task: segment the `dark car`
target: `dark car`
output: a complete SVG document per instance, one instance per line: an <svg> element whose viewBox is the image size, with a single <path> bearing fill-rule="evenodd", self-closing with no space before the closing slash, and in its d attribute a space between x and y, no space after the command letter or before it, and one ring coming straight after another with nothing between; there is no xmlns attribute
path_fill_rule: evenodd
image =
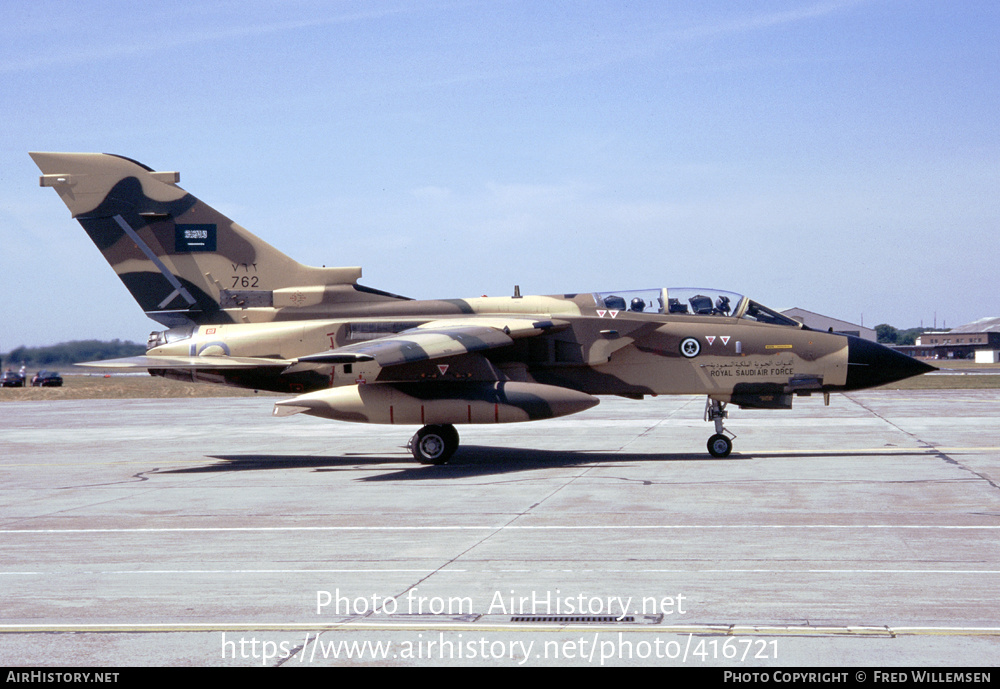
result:
<svg viewBox="0 0 1000 689"><path fill-rule="evenodd" d="M31 385L39 387L58 387L63 385L63 379L58 372L42 370L37 373L31 380Z"/></svg>
<svg viewBox="0 0 1000 689"><path fill-rule="evenodd" d="M5 371L0 376L0 387L25 387L25 377L22 373L11 371Z"/></svg>

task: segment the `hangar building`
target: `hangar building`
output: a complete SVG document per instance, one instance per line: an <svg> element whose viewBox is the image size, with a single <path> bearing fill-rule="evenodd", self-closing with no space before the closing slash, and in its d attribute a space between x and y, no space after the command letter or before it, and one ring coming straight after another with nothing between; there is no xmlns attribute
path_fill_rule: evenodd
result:
<svg viewBox="0 0 1000 689"><path fill-rule="evenodd" d="M1000 316L980 319L944 332L925 332L916 341L915 345L895 348L912 356L939 359L974 359L978 363L1000 363Z"/></svg>
<svg viewBox="0 0 1000 689"><path fill-rule="evenodd" d="M877 339L876 330L859 325L835 319L799 308L793 308L782 311L783 314L795 319L812 329L826 331L832 330L837 333L856 336L875 342Z"/></svg>

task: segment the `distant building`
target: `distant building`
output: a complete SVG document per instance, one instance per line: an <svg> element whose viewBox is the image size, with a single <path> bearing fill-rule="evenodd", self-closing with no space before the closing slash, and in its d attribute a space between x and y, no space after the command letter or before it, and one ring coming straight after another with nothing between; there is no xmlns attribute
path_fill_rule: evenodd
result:
<svg viewBox="0 0 1000 689"><path fill-rule="evenodd" d="M912 356L939 359L974 359L981 363L1000 363L1000 316L981 319L948 331L939 331L926 332L917 338L915 345L895 348Z"/></svg>
<svg viewBox="0 0 1000 689"><path fill-rule="evenodd" d="M792 318L815 330L827 331L831 330L836 333L850 335L877 342L876 330L855 324L835 319L799 308L793 308L782 311L783 314Z"/></svg>

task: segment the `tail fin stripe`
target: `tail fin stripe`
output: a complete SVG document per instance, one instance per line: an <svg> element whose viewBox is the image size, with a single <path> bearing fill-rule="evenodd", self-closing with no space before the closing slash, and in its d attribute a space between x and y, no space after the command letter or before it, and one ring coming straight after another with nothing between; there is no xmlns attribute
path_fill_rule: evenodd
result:
<svg viewBox="0 0 1000 689"><path fill-rule="evenodd" d="M120 214L112 217L121 228L136 244L140 249L154 264L171 285L175 288L175 292L170 295L160 304L160 308L167 304L179 293L189 305L196 305L196 301L188 291L168 269L159 258L128 224Z"/></svg>
<svg viewBox="0 0 1000 689"><path fill-rule="evenodd" d="M162 301L157 306L158 310L164 309L173 299L179 295L179 291L175 289L172 293L171 293Z"/></svg>

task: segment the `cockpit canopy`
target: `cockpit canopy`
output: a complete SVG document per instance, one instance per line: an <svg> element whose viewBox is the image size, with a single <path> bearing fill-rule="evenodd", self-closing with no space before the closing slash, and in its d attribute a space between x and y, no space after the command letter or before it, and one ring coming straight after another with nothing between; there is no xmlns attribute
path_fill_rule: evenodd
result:
<svg viewBox="0 0 1000 689"><path fill-rule="evenodd" d="M801 328L801 323L753 301L742 295L722 290L699 288L658 288L654 289L593 293L596 308L631 312L743 318L757 322Z"/></svg>
<svg viewBox="0 0 1000 689"><path fill-rule="evenodd" d="M195 326L181 326L162 331L155 331L151 332L147 341L147 351L155 347L188 339L194 335Z"/></svg>

